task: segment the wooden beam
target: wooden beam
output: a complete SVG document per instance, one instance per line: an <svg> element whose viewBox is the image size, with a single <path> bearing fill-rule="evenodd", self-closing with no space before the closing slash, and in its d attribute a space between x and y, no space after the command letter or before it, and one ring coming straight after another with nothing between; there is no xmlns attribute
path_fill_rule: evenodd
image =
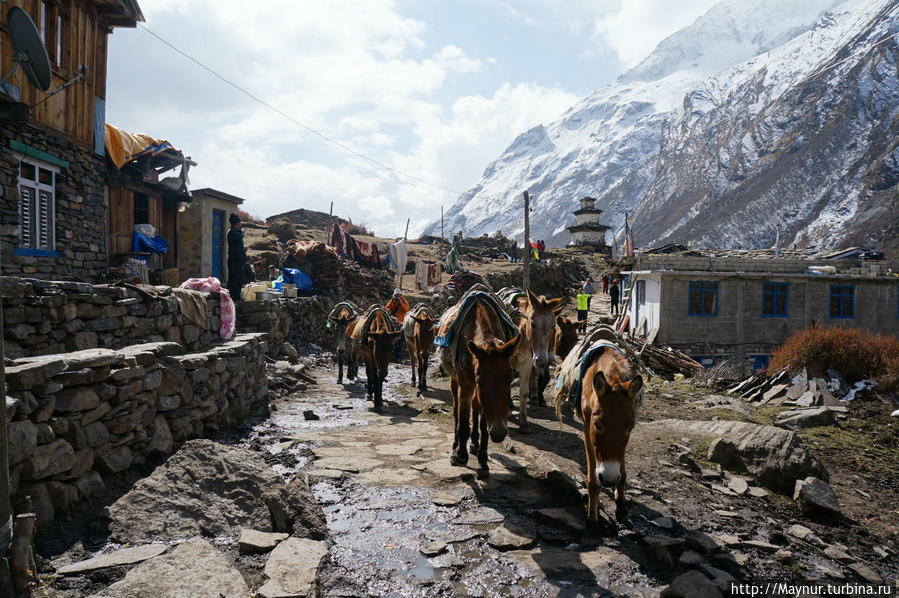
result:
<svg viewBox="0 0 899 598"><path fill-rule="evenodd" d="M405 245L407 238L410 219L407 218L407 221L404 234L403 240ZM399 283L399 287L402 291L403 285L403 280L405 268L400 272Z"/></svg>
<svg viewBox="0 0 899 598"><path fill-rule="evenodd" d="M531 251L529 239L529 217L530 197L528 191L523 191L524 205L524 246L523 267L523 288L525 291L529 290L530 276L530 265Z"/></svg>

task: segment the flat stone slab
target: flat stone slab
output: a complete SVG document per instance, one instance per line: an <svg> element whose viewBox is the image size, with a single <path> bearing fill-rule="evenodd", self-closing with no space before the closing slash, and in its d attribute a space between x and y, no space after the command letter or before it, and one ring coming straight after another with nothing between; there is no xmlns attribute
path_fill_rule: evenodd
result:
<svg viewBox="0 0 899 598"><path fill-rule="evenodd" d="M437 506L451 507L460 504L464 500L460 497L446 492L435 492L431 498L432 503Z"/></svg>
<svg viewBox="0 0 899 598"><path fill-rule="evenodd" d="M459 481L467 479L473 479L475 475L474 471L465 467L454 466L449 463L449 458L446 457L441 459L430 462L423 465L422 469L431 473L444 481Z"/></svg>
<svg viewBox="0 0 899 598"><path fill-rule="evenodd" d="M169 546L165 544L150 544L117 550L111 553L98 555L89 559L64 566L56 570L59 575L77 575L110 567L134 564L140 563L160 555L168 550Z"/></svg>
<svg viewBox="0 0 899 598"><path fill-rule="evenodd" d="M432 557L437 556L441 554L448 549L448 545L446 542L440 541L435 541L421 547L420 552L425 556Z"/></svg>
<svg viewBox="0 0 899 598"><path fill-rule="evenodd" d="M322 458L315 461L316 466L321 469L329 469L343 471L351 473L358 473L365 470L374 468L384 465L381 461L374 459L362 457L336 457L332 456Z"/></svg>
<svg viewBox="0 0 899 598"><path fill-rule="evenodd" d="M95 594L92 598L172 598L186 596L193 598L245 598L251 595L250 590L240 573L227 556L199 536L186 541L167 554L145 561L128 572L124 579Z"/></svg>
<svg viewBox="0 0 899 598"><path fill-rule="evenodd" d="M536 543L536 539L533 534L525 534L523 530L514 531L505 526L500 526L493 531L488 538L488 544L493 547L501 551L514 550L520 550L533 548Z"/></svg>
<svg viewBox="0 0 899 598"><path fill-rule="evenodd" d="M291 537L279 544L271 553L264 569L268 580L256 593L261 598L280 598L312 596L317 583L318 573L321 563L328 553L327 545L323 542Z"/></svg>
<svg viewBox="0 0 899 598"><path fill-rule="evenodd" d="M404 444L391 444L387 445L380 445L375 447L376 452L381 455L391 455L395 456L404 455L411 455L422 449L420 447Z"/></svg>
<svg viewBox="0 0 899 598"><path fill-rule="evenodd" d="M499 523L503 522L505 518L500 512L488 507L482 507L473 511L463 514L452 521L453 524L460 525L483 525Z"/></svg>
<svg viewBox="0 0 899 598"><path fill-rule="evenodd" d="M308 475L315 478L338 479L346 475L346 472L338 470L332 469L314 469L309 471L308 470Z"/></svg>
<svg viewBox="0 0 899 598"><path fill-rule="evenodd" d="M575 510L571 508L556 507L550 508L538 509L535 513L539 518L550 524L560 526L575 532L581 532L585 530L586 526L585 513L580 510Z"/></svg>
<svg viewBox="0 0 899 598"><path fill-rule="evenodd" d="M275 533L263 532L245 528L241 530L238 540L238 551L245 554L262 553L268 552L272 550L290 535L286 533Z"/></svg>
<svg viewBox="0 0 899 598"><path fill-rule="evenodd" d="M543 546L537 549L525 551L511 551L507 553L535 571L540 571L546 575L562 575L573 572L582 573L585 568L595 572L606 568L613 563L622 563L633 562L629 557L614 549L602 547L594 551L582 552L553 547Z"/></svg>

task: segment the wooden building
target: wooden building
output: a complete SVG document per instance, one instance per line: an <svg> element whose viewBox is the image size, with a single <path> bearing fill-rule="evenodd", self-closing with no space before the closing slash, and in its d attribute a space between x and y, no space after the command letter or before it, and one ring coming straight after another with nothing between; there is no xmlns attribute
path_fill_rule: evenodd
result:
<svg viewBox="0 0 899 598"><path fill-rule="evenodd" d="M2 273L49 278L92 279L107 265L104 134L108 35L117 27L133 27L144 18L135 0L4 0L0 14L0 72L5 73L13 67L12 52L6 21L9 8L15 5L25 10L37 26L50 57L52 76L50 94L32 88L19 68L0 89L0 107L7 113L28 113L24 118L0 120L0 181L3 191L0 201Z"/></svg>

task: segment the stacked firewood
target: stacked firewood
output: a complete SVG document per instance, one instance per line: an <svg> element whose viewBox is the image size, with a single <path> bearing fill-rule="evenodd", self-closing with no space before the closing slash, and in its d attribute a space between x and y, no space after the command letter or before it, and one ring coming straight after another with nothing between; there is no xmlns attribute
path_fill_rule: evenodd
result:
<svg viewBox="0 0 899 598"><path fill-rule="evenodd" d="M641 354L642 361L656 375L665 379L672 379L675 374L681 374L686 377L692 376L703 369L702 365L685 354L670 347L657 347L653 345L638 343L631 343L634 350Z"/></svg>

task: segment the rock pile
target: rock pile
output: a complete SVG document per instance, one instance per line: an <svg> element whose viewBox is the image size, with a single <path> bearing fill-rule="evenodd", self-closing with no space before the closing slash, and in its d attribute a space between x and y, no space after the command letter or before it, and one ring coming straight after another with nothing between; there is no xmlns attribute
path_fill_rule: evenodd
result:
<svg viewBox="0 0 899 598"><path fill-rule="evenodd" d="M589 274L580 260L565 258L560 259L552 258L545 261L531 263L530 276L531 288L537 292L551 297L568 296L574 295ZM508 287L522 288L523 280L523 270L519 270L491 273L484 278L493 290Z"/></svg>
<svg viewBox="0 0 899 598"><path fill-rule="evenodd" d="M311 343L330 348L334 346L334 336L330 329L325 327L332 303L322 296L283 298L268 302L246 301L239 303L237 307L237 317L238 329L254 330L265 333L270 349L277 349L284 341L294 346L300 346L304 343Z"/></svg>
<svg viewBox="0 0 899 598"><path fill-rule="evenodd" d="M117 350L101 349L18 359L5 368L8 386L7 415L9 422L10 487L14 502L20 505L26 496L32 496L40 523L46 523L76 503L104 489L101 474L116 474L146 460L153 452L170 453L175 446L188 439L214 433L247 417L253 404L267 398L267 384L262 333L241 334L202 353L183 354L183 347L174 343L155 343L136 345Z"/></svg>

